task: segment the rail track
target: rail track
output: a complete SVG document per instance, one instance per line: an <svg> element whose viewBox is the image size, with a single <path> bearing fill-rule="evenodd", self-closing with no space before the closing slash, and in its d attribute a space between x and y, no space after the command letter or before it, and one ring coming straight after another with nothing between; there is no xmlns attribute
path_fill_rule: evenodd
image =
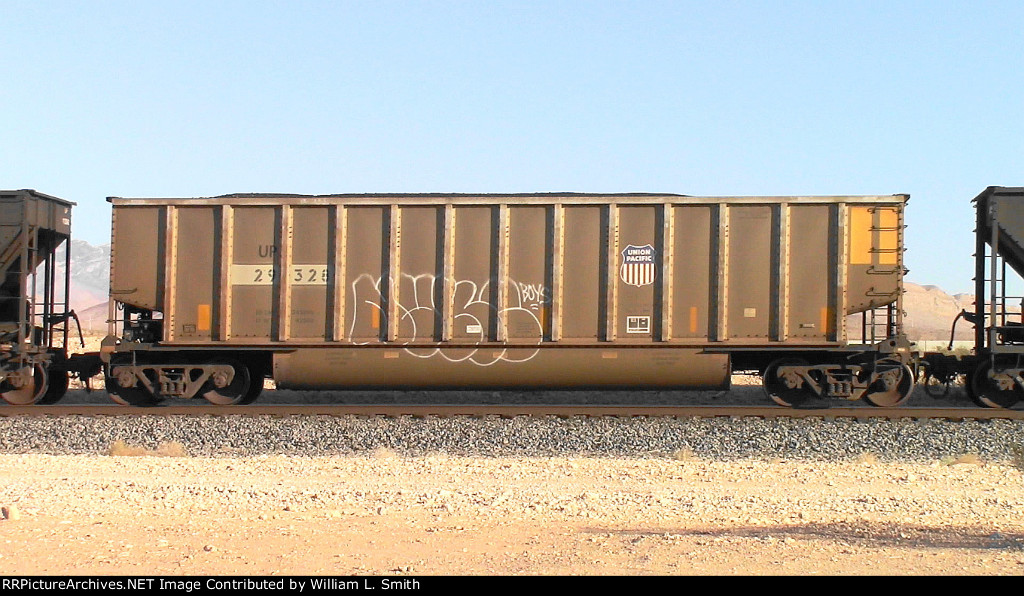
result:
<svg viewBox="0 0 1024 596"><path fill-rule="evenodd" d="M479 417L494 416L508 418L522 416L545 417L623 417L705 418L728 417L780 418L923 419L968 420L1024 419L1024 410L971 408L967 407L916 407L884 408L866 407L786 408L771 406L702 405L698 406L634 405L557 405L405 404L364 405L342 404L275 404L240 406L218 406L196 401L196 403L137 408L109 405L1 406L0 413L2 417L25 416L39 417L86 416L312 416L455 417Z"/></svg>

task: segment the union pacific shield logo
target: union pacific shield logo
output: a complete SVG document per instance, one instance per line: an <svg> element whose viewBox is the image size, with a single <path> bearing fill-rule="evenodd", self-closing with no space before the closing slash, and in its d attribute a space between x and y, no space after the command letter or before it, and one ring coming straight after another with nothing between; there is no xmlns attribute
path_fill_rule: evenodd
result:
<svg viewBox="0 0 1024 596"><path fill-rule="evenodd" d="M648 244L641 246L628 245L622 252L622 264L620 268L620 277L625 284L636 286L650 285L654 282L656 271L656 252L653 246Z"/></svg>

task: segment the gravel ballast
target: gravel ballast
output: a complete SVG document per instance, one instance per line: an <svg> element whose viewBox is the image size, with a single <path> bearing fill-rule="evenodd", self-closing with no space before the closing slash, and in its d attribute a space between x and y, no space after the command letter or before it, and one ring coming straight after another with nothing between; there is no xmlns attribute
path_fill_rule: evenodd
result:
<svg viewBox="0 0 1024 596"><path fill-rule="evenodd" d="M190 456L306 455L360 455L383 449L410 456L440 453L456 456L482 456L693 457L710 460L734 460L750 458L843 461L869 454L882 461L928 463L971 454L987 461L1012 462L1024 442L1024 420L935 420L919 419L787 418L535 417L385 417L306 415L279 416L246 415L242 405L237 416L177 415L0 417L0 452L61 455L106 454L115 442L151 450L173 443ZM626 404L636 400L657 405L762 405L767 401L755 378L736 374L730 391L626 392L328 392L266 391L258 402L288 405L336 403L472 403ZM970 402L959 389L942 399L934 399L918 388L906 405L916 407L959 407ZM110 400L104 391L72 391L61 404L107 404Z"/></svg>
<svg viewBox="0 0 1024 596"><path fill-rule="evenodd" d="M706 459L781 458L839 461L870 453L882 460L926 462L972 454L990 461L1011 461L1024 436L1024 422L1003 420L958 422L942 420L701 418L686 419L658 418L457 417L453 418L375 417L299 415L285 417L240 415L227 417L195 416L0 417L0 451L8 453L36 453L60 455L106 453L116 441L153 450L167 443L179 443L188 454L197 456L283 454L312 456L358 454L386 448L402 455L442 454L476 456L567 456L670 457L683 453Z"/></svg>

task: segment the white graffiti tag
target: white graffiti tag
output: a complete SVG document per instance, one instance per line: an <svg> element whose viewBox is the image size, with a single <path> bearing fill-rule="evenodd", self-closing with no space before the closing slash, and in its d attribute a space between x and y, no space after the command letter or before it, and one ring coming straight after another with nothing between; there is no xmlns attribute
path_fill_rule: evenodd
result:
<svg viewBox="0 0 1024 596"><path fill-rule="evenodd" d="M521 306L529 305L529 309L537 310L542 306L545 301L546 295L546 288L541 284L534 284L518 283L510 281L510 285L516 286L519 293L519 297Z"/></svg>
<svg viewBox="0 0 1024 596"><path fill-rule="evenodd" d="M541 284L519 283L511 279L507 281L508 294L505 308L497 309L490 298L491 290L489 281L480 284L471 280L455 280L452 286L453 314L452 342L467 347L457 348L415 345L435 342L433 322L444 313L434 299L438 294L438 278L432 274L413 275L402 273L398 284L398 323L402 331L398 344L410 355L420 358L440 357L451 362L466 362L481 366L489 366L499 362L525 362L536 356L544 333L540 313L547 300L547 289ZM347 337L355 344L363 345L374 342L356 339L359 313L371 312L375 321L385 322L388 310L388 300L381 288L382 278L363 273L351 285L354 308ZM525 342L500 346L479 346L489 341L487 332L489 319L512 330L517 341Z"/></svg>

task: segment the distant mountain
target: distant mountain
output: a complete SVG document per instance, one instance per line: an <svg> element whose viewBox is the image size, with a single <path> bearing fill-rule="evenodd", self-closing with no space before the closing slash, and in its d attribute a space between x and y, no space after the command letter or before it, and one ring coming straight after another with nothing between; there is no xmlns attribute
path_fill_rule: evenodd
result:
<svg viewBox="0 0 1024 596"><path fill-rule="evenodd" d="M71 247L72 262L70 300L70 307L79 315L83 328L98 331L106 331L107 304L109 288L110 244L95 246L83 240L73 240ZM59 259L56 268L56 275L59 280L64 276L64 261Z"/></svg>
<svg viewBox="0 0 1024 596"><path fill-rule="evenodd" d="M964 309L973 310L974 296L967 294L949 295L935 285L921 285L905 281L904 310L905 310L904 327L909 338L924 340L949 340L952 325L958 314ZM961 319L956 326L956 340L971 340L973 336L973 326Z"/></svg>
<svg viewBox="0 0 1024 596"><path fill-rule="evenodd" d="M71 304L73 308L82 308L106 301L108 294L110 255L110 245L94 246L83 240L72 240ZM58 258L56 273L58 280L64 275L64 264L62 258Z"/></svg>
<svg viewBox="0 0 1024 596"><path fill-rule="evenodd" d="M109 282L110 244L94 246L83 240L74 240L72 244L72 277L71 304L81 319L83 327L99 331L106 330L107 304ZM937 286L905 282L904 308L906 313L904 323L909 338L923 340L948 340L952 323L962 309L973 309L974 296L967 294L949 295ZM973 326L961 320L957 326L956 340L970 340L973 336ZM860 325L860 315L852 315L848 320L849 328L859 333ZM62 263L58 268L57 277L64 275Z"/></svg>
<svg viewBox="0 0 1024 596"><path fill-rule="evenodd" d="M88 308L81 310L75 309L82 327L83 332L107 334L107 326L106 322L108 315L108 303L106 301Z"/></svg>

